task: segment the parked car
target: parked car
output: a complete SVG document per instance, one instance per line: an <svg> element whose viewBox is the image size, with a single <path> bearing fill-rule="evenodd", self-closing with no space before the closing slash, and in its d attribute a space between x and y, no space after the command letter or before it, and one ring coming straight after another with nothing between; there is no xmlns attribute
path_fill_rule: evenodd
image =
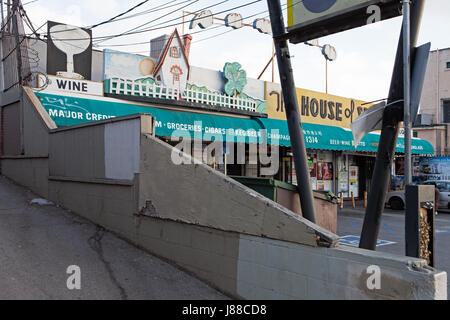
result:
<svg viewBox="0 0 450 320"><path fill-rule="evenodd" d="M438 210L446 209L450 209L450 180L429 180L420 184L427 185L436 185L440 192L440 197L438 205ZM386 199L386 203L391 209L396 210L403 210L405 206L405 190L395 190L397 191L392 191L388 193Z"/></svg>

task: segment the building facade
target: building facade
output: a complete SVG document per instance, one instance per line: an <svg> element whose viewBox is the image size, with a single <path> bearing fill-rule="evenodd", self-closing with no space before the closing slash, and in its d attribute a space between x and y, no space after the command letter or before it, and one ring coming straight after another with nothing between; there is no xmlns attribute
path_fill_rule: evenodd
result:
<svg viewBox="0 0 450 320"><path fill-rule="evenodd" d="M47 72L46 60L42 59L34 66L34 70L45 74L48 79L45 86L38 84L35 93L48 114L59 127L71 126L88 122L137 113L150 113L155 119L155 135L178 148L180 139L190 141L182 146L184 152L227 175L257 178L270 178L297 185L295 169L281 88L279 84L248 78L244 67L237 62L224 62L223 70L217 71L189 65L189 49L191 37L187 35L179 36L176 29L172 34L151 40L150 55L139 55L106 49L102 51L90 50L92 62L88 80L63 79ZM297 94L310 171L310 182L313 190L340 193L345 197L360 197L369 190L380 133L369 133L354 147L350 123L371 106L359 100L298 88ZM429 142L416 138L413 142L413 153L419 155L434 153ZM42 41L35 41L29 44L42 58L48 55L47 44ZM403 138L399 136L396 152L400 154L404 151ZM210 148L218 140L220 148Z"/></svg>
<svg viewBox="0 0 450 320"><path fill-rule="evenodd" d="M432 51L430 55L422 95L418 118L413 129L414 135L419 138L429 141L433 146L435 150L435 156L439 156L444 157L450 154L449 140L450 136L449 128L450 122L450 48Z"/></svg>

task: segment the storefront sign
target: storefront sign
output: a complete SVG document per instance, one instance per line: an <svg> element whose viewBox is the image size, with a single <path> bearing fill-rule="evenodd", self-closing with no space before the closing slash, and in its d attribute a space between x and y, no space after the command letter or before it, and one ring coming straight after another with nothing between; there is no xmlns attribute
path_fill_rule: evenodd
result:
<svg viewBox="0 0 450 320"><path fill-rule="evenodd" d="M367 4L370 0L305 0L296 4L294 0L288 0L288 26L291 27L297 24L301 24L306 23L313 20L333 13L337 13L355 6L363 4Z"/></svg>
<svg viewBox="0 0 450 320"><path fill-rule="evenodd" d="M246 119L214 115L185 112L178 112L124 102L110 101L109 99L88 97L84 98L54 93L38 92L36 94L44 107L58 126L68 126L125 115L140 113L150 113L156 120L155 126L157 135L170 137L176 133L184 132L194 138L199 135L205 140L211 140L215 134L219 140L254 143L267 134L267 140L269 144L278 144L282 146L290 146L290 139L286 121L264 118ZM303 129L306 147L311 149L334 150L347 150L373 152L378 150L370 147L370 142L379 140L379 134L369 133L361 141L356 149L352 144L352 135L350 130L333 126L327 126L305 123ZM434 152L432 146L426 141L418 139L412 139L412 151L416 154L429 154ZM398 137L396 152L403 152L403 138ZM331 162L331 160L324 160L321 162ZM196 125L199 121L202 125Z"/></svg>
<svg viewBox="0 0 450 320"><path fill-rule="evenodd" d="M363 101L357 100L331 95L309 90L297 88L297 95L300 114L302 122L349 128L351 123L355 119L372 105L367 104ZM286 116L284 103L281 89L281 85L274 83L266 82L265 97L267 103L268 118L285 120Z"/></svg>
<svg viewBox="0 0 450 320"><path fill-rule="evenodd" d="M92 95L103 96L103 82L98 82L72 79L61 77L52 76L48 76L48 84L44 92L66 92L83 94ZM38 87L45 81L42 77L40 77Z"/></svg>
<svg viewBox="0 0 450 320"><path fill-rule="evenodd" d="M48 21L47 26L48 27L47 42L47 74L54 75L59 75L72 78L91 80L92 50L92 30L68 25L50 21Z"/></svg>
<svg viewBox="0 0 450 320"><path fill-rule="evenodd" d="M420 162L420 169L419 175L427 179L432 180L450 180L450 157L422 157L419 162Z"/></svg>
<svg viewBox="0 0 450 320"><path fill-rule="evenodd" d="M401 15L401 1L395 0L304 0L300 1L292 0L287 1L288 30L291 42L297 43L325 36L365 25L374 23Z"/></svg>

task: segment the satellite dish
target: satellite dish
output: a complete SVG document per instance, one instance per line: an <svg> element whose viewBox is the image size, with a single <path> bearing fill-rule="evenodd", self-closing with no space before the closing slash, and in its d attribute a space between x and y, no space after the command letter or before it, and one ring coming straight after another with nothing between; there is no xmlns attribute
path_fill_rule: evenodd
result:
<svg viewBox="0 0 450 320"><path fill-rule="evenodd" d="M89 33L80 28L68 25L60 24L54 26L50 28L50 35L53 42L56 47L67 55L67 70L57 72L57 76L62 76L70 78L80 79L84 79L83 76L74 72L74 61L73 59L74 55L79 54L85 51L91 44L91 37Z"/></svg>
<svg viewBox="0 0 450 320"><path fill-rule="evenodd" d="M331 61L335 61L337 57L336 49L332 46L327 44L322 47L322 53L327 60Z"/></svg>

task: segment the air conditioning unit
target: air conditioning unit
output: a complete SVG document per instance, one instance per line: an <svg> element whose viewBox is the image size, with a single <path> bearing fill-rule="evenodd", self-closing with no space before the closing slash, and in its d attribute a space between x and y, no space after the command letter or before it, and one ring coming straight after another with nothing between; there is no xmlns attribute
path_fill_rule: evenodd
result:
<svg viewBox="0 0 450 320"><path fill-rule="evenodd" d="M432 121L433 115L431 114L418 114L417 118L416 119L416 124L420 126L427 126L432 125Z"/></svg>

